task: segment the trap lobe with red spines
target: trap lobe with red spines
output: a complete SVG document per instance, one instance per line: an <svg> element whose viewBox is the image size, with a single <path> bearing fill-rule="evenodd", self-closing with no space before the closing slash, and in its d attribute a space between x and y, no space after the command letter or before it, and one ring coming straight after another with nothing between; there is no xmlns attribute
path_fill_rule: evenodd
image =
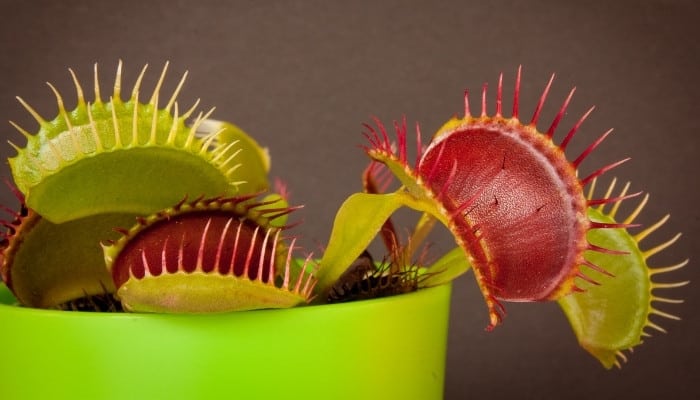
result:
<svg viewBox="0 0 700 400"><path fill-rule="evenodd" d="M294 240L288 248L284 243L280 233L288 227L277 225L274 220L295 210L291 207L274 208L272 202L251 203L251 197L202 200L179 204L147 219L142 219L119 240L105 247L105 259L111 272L119 297L127 309L135 311L168 312L205 312L290 307L309 300L316 280L308 269L308 261L299 272L291 264Z"/></svg>
<svg viewBox="0 0 700 400"><path fill-rule="evenodd" d="M366 135L372 145L366 151L375 160L386 164L402 182L408 192L420 199L436 203L437 216L453 233L458 244L465 249L474 268L477 280L489 307L492 327L500 321L502 309L498 301L533 301L554 299L579 289L574 282L576 277L587 279L580 267L589 264L584 257L585 250L606 251L587 243L586 234L590 229L613 227L591 222L587 216L588 201L583 192L583 186L591 180L626 160L599 169L584 179L577 179L577 167L611 132L605 133L572 162L567 159L564 150L590 112L584 114L565 137L561 145L553 144L552 137L568 106L574 91L570 92L546 133L540 133L536 126L553 78L548 83L528 124L519 121L520 75L519 69L515 86L512 118L502 116L502 74L498 85L495 116L487 115L487 85L482 90L480 116L472 116L468 96L465 92L465 117L449 120L435 135L426 148L422 149L418 132L418 160L415 167L409 166L406 155L407 135L405 123L396 125L397 145L390 143L384 127L378 121L379 133L372 128ZM597 201L612 202L616 199L602 199Z"/></svg>
<svg viewBox="0 0 700 400"><path fill-rule="evenodd" d="M532 126L522 126L515 120L508 120L498 116L474 118L467 116L463 122L445 133L426 150L418 168L419 176L439 197L468 248L482 284L497 299L516 301L532 301L555 297L560 286L577 272L571 267L582 262L582 241L589 226L585 216L586 202L574 170L565 159L560 149Z"/></svg>

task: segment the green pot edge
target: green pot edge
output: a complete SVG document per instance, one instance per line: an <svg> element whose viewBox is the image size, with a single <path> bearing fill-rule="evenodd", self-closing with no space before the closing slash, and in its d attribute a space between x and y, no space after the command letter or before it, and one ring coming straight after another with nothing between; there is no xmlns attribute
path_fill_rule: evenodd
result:
<svg viewBox="0 0 700 400"><path fill-rule="evenodd" d="M22 308L7 304L12 298L5 287L0 287L0 320L5 321L0 337L5 348L0 356L1 398L35 398L42 396L81 398L210 398L228 395L244 398L328 398L329 394L338 399L441 399L443 390L451 285L447 284L413 293L377 299L328 305L318 305L279 310L264 310L204 315L101 313L71 312Z"/></svg>

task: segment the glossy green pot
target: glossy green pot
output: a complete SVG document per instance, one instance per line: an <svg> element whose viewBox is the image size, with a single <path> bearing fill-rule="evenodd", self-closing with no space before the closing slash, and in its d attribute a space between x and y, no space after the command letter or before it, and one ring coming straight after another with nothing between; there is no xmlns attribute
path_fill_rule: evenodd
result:
<svg viewBox="0 0 700 400"><path fill-rule="evenodd" d="M425 400L442 399L451 286L446 285L399 296L341 304L208 315L119 314L50 311L17 307L9 291L0 284L0 399L340 399Z"/></svg>

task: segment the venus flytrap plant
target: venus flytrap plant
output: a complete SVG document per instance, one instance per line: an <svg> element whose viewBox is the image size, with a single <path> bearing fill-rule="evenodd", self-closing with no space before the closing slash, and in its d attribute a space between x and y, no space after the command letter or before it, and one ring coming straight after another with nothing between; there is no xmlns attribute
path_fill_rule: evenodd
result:
<svg viewBox="0 0 700 400"><path fill-rule="evenodd" d="M96 66L94 103L86 103L83 89L72 71L78 101L75 110L67 111L61 95L50 85L57 99L58 117L48 122L22 100L18 99L40 125L35 135L13 124L28 139L25 147L14 146L19 154L9 160L22 209L10 213L0 267L4 281L23 305L51 308L82 301L85 297L114 294L131 311L210 311L293 306L310 298L314 280L309 267L297 268L290 260L294 245L285 246L283 236L287 214L294 210L281 195L271 194L260 200L257 195L268 188L269 156L254 140L232 124L207 119L211 112L200 113L189 126L186 122L198 104L181 114L176 98L184 82L185 74L163 108L159 108L160 93L167 69L166 63L148 103L139 103L141 83L147 67L143 67L128 101L121 100L121 62L117 69L113 93L108 103L102 102ZM112 243L103 249L100 243Z"/></svg>
<svg viewBox="0 0 700 400"><path fill-rule="evenodd" d="M318 262L295 258L295 241L287 237L288 215L298 207L289 207L285 189L262 197L268 188L269 156L252 138L230 123L209 119L211 112L201 113L188 125L197 105L181 113L176 98L185 77L161 108L160 93L167 65L147 103L139 102L144 67L127 101L121 100L121 62L109 102L102 101L95 68L95 99L89 104L74 73L78 105L69 112L57 90L58 117L49 122L19 99L40 125L36 135L14 124L27 139L26 147L14 145L18 154L9 160L21 209L7 211L0 269L4 281L23 306L72 309L95 296L104 296L128 311L192 313L278 308L388 296L444 284L472 269L489 311L491 330L503 320L504 302L557 300L569 319L582 346L609 368L625 357L623 352L641 343L646 328L663 329L650 319L653 315L677 319L651 303L680 301L652 294L652 290L685 285L652 282L651 276L683 267L649 268L647 259L676 240L643 251L638 244L666 219L634 235L635 221L647 198L627 218L617 220L619 204L640 194L628 194L628 187L614 195L614 182L602 198L595 198L594 182L624 160L602 167L583 179L578 177L578 166L610 134L609 130L571 161L564 152L590 111L580 118L557 145L553 139L573 94L573 89L544 133L537 126L552 80L547 85L529 122L520 122L520 69L517 74L511 117L503 116L502 75L498 83L494 114L489 116L486 85L481 94L481 112L473 115L469 95L465 93L464 118L452 118L424 145L419 128L411 136L405 120L394 125L397 140L393 142L381 120L366 126L366 152L372 161L363 174L364 191L350 196L339 208L327 247ZM428 266L424 252L414 256L438 222L454 235L456 247ZM403 244L391 216L403 207L419 211L419 219ZM379 234L389 255L376 263L366 249ZM409 142L415 141L416 158L408 162ZM394 178L401 184L397 190L386 192Z"/></svg>
<svg viewBox="0 0 700 400"><path fill-rule="evenodd" d="M627 159L600 168L580 180L577 170L586 157L599 146L611 131L607 131L570 162L564 152L592 108L578 120L559 144L553 142L554 135L573 95L571 90L546 132L538 132L537 123L554 77L548 83L529 122L520 122L519 103L521 74L519 69L515 84L512 117L503 117L502 74L498 83L494 116L487 113L487 85L481 92L481 114L472 115L469 94L465 93L465 117L449 120L426 146L422 144L420 130L416 127L416 160L412 166L407 158L409 135L405 120L395 124L396 142L391 141L382 121L375 120L376 126L366 125L369 144L365 150L373 161L383 164L401 182L401 187L392 193L377 193L376 185L365 185L365 192L351 195L339 209L327 249L320 261L319 292L325 296L355 257L381 232L391 231L390 215L404 206L423 213L410 240L415 247L437 219L451 231L458 246L424 271L428 277L420 282L421 287L445 283L472 268L489 310L490 319L489 330L500 323L505 312L502 302L558 300L570 321L582 346L609 368L625 357L622 352L640 344L647 327L664 331L649 318L653 315L674 319L678 318L652 306L652 302L676 303L681 301L653 295L651 289L674 288L688 283L659 284L651 281L652 275L672 271L684 266L686 262L667 268L649 269L647 258L672 244L677 238L644 252L637 244L660 224L633 236L634 221L646 200L626 219L620 222L614 219L620 203L641 193L613 195L613 184L603 198L594 198L592 187L587 197L583 188ZM606 214L605 205L613 209Z"/></svg>

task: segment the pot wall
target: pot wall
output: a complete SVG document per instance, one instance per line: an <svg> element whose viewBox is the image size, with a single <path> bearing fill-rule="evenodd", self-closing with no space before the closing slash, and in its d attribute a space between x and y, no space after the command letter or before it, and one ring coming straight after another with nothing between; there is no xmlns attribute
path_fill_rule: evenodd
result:
<svg viewBox="0 0 700 400"><path fill-rule="evenodd" d="M234 398L257 399L386 399L418 400L442 399L443 391L449 307L451 286L446 285L410 294L368 301L280 310L268 310L208 315L106 314L28 309L13 306L11 296L4 286L0 287L0 344L0 399L70 398L113 399L139 398L158 399Z"/></svg>

